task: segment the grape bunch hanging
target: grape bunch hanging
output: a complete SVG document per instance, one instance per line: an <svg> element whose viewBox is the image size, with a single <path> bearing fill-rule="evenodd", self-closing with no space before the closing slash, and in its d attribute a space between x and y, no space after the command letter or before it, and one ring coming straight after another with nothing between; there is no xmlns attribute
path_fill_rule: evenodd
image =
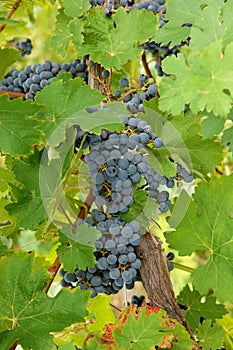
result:
<svg viewBox="0 0 233 350"><path fill-rule="evenodd" d="M168 178L159 174L148 165L148 151L151 147L159 152L159 149L163 147L163 140L152 132L152 127L146 122L135 116L129 116L121 114L124 130L119 132L102 129L100 135L84 131L78 126L75 147L76 152L81 148L85 154L83 160L86 164L92 181L92 185L96 208L91 211L91 215L78 222L80 231L82 228L81 224L84 223L97 228L101 235L95 243L95 253L96 263L95 267L88 267L82 271L77 265L75 271L71 272L60 269L61 283L63 287L74 287L78 286L82 289L92 290L92 298L99 293L116 294L124 285L128 289L133 289L135 281L141 281L140 273L141 261L137 256L135 249L140 243L141 226L138 220L127 222L123 216L134 203L135 193L142 185L148 196L154 199L159 205L160 214L168 211L171 204L169 197L169 190L175 186L175 177ZM178 176L188 182L192 182L193 178L191 173L177 164ZM98 108L89 108L89 112L94 114ZM168 270L173 269L169 263Z"/></svg>

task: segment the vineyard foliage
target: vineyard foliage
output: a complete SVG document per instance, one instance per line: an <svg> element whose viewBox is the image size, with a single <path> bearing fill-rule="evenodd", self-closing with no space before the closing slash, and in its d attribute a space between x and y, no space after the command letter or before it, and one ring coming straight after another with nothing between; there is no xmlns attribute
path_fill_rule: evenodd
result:
<svg viewBox="0 0 233 350"><path fill-rule="evenodd" d="M108 350L130 349L134 350L155 349L233 349L233 154L233 4L231 0L104 1L74 0L46 0L0 2L0 274L0 350L51 350L99 349ZM174 252L170 274L178 302L190 329L183 327L178 320L171 319L159 305L149 305L149 300L141 306L131 305L127 291L132 283L121 278L131 264L120 262L121 277L115 277L117 268L106 270L112 277L111 287L96 285L93 292L91 275L89 282L81 281L82 286L74 286L75 276L88 268L94 274L100 262L96 244L101 242L101 223L111 219L114 227L120 222L122 235L130 235L129 223L140 222L140 229L135 228L129 252L133 256L138 236L149 231L160 238L166 253ZM133 169L130 157L135 150L129 141L140 136L141 159L148 158L148 164L141 171L143 160L136 162L140 180L134 180L131 191L123 176L125 197L116 209L108 199L110 189L112 197L117 197L105 179L104 203L97 192L92 194L94 153L91 147L91 135L109 141L112 135L124 135L128 141L119 147ZM157 200L148 175L157 173L158 184L169 187L159 195L168 193L169 198ZM134 280L134 288L128 293L141 295L142 283L138 274ZM131 265L134 272L140 269L140 257L137 253ZM100 220L93 214L93 209L105 210L106 217ZM29 52L19 50L21 41L28 38ZM136 118L140 118L142 127L139 135L132 123ZM101 176L112 167L101 163ZM52 65L45 72L39 70L42 64ZM65 271L69 274L70 281L63 280ZM32 73L23 78L25 67ZM109 251L101 258L110 260ZM37 74L40 80L29 82ZM100 222L99 226L89 223L94 221Z"/></svg>

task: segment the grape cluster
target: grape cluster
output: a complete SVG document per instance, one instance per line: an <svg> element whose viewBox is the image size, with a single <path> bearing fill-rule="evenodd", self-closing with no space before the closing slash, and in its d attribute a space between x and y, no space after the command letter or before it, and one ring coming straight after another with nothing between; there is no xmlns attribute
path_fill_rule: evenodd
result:
<svg viewBox="0 0 233 350"><path fill-rule="evenodd" d="M127 289L133 289L135 280L140 280L139 268L141 267L141 261L137 257L135 251L135 247L139 245L140 241L140 224L136 221L126 223L124 219L118 216L107 217L105 214L97 209L92 209L92 217L88 217L83 221L92 226L96 226L102 236L95 242L96 250L94 254L97 262L95 267L90 268L88 267L85 271L78 268L72 273L68 272L63 269L59 270L62 278L61 284L64 288L68 286L73 287L80 286L81 289L92 290L92 297L96 296L98 293L115 294L125 285Z"/></svg>
<svg viewBox="0 0 233 350"><path fill-rule="evenodd" d="M163 140L155 134L151 132L151 126L139 118L126 116L122 113L121 117L125 125L125 131L120 133L102 130L101 135L97 135L86 132L79 129L77 133L77 139L75 145L78 148L82 146L84 148L90 146L90 150L85 156L84 160L88 167L92 180L96 204L100 207L106 207L108 212L112 214L123 213L127 211L134 201L134 197L133 193L136 184L143 184L144 188L148 191L148 196L156 200L158 204L161 213L168 211L171 203L168 191L158 189L162 187L172 188L175 184L174 179L159 174L152 168L148 166L147 152L144 155L147 145L159 150L163 145Z"/></svg>
<svg viewBox="0 0 233 350"><path fill-rule="evenodd" d="M35 92L42 90L45 86L49 84L53 78L56 78L59 73L65 72L69 72L72 74L73 78L78 76L84 79L86 83L88 78L88 73L86 61L86 56L81 60L75 60L71 63L67 64L53 63L47 59L43 64L35 64L27 66L21 72L16 69L11 70L4 78L0 84L0 90L2 90L14 92L25 93L25 99L35 99Z"/></svg>
<svg viewBox="0 0 233 350"><path fill-rule="evenodd" d="M15 42L14 46L16 46L14 47L20 51L20 56L22 57L26 55L30 55L33 47L31 40L28 37L26 40L22 41L18 42L20 41Z"/></svg>
<svg viewBox="0 0 233 350"><path fill-rule="evenodd" d="M108 0L110 1L102 0L89 0L90 4L94 6L101 6L104 8L104 12L106 16L111 16L113 12L117 10L120 6L125 7L127 11L130 11L134 9L145 9L148 11L154 12L154 13L158 14L161 18L166 11L166 6L164 5L166 1L167 0L141 0L137 2L134 0Z"/></svg>
<svg viewBox="0 0 233 350"><path fill-rule="evenodd" d="M176 173L177 173L177 177L179 180L183 180L187 183L191 183L194 179L193 174L189 172L179 164L177 164L177 168Z"/></svg>
<svg viewBox="0 0 233 350"><path fill-rule="evenodd" d="M136 114L139 112L144 112L143 101L146 100L148 101L158 95L158 87L153 78L149 79L145 74L141 74L138 78L141 92L133 91L135 92L127 93L122 95L122 93L120 89L114 91L114 97L117 98L121 97L123 101L124 102L125 102L128 110L132 113ZM129 83L128 79L124 78L121 78L119 82L121 88L129 88Z"/></svg>

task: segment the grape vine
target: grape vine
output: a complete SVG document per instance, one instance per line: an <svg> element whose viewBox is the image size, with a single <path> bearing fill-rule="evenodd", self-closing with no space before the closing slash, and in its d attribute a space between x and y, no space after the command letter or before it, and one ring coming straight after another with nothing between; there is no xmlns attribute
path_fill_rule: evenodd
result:
<svg viewBox="0 0 233 350"><path fill-rule="evenodd" d="M18 1L2 1L0 8L0 246L0 349L9 350L155 349L232 350L233 269L232 242L233 119L232 115L233 75L232 1L228 0L142 0Z"/></svg>

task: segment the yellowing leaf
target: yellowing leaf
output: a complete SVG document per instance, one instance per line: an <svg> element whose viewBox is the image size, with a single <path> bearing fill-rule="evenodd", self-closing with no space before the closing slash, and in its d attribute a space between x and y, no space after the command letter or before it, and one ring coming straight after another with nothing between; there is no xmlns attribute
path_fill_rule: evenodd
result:
<svg viewBox="0 0 233 350"><path fill-rule="evenodd" d="M94 322L88 326L89 331L92 332L99 331L103 328L105 324L110 323L114 323L115 321L115 317L109 303L108 296L106 295L98 295L94 298L90 299L89 303L88 310L90 314L89 318L94 316Z"/></svg>

